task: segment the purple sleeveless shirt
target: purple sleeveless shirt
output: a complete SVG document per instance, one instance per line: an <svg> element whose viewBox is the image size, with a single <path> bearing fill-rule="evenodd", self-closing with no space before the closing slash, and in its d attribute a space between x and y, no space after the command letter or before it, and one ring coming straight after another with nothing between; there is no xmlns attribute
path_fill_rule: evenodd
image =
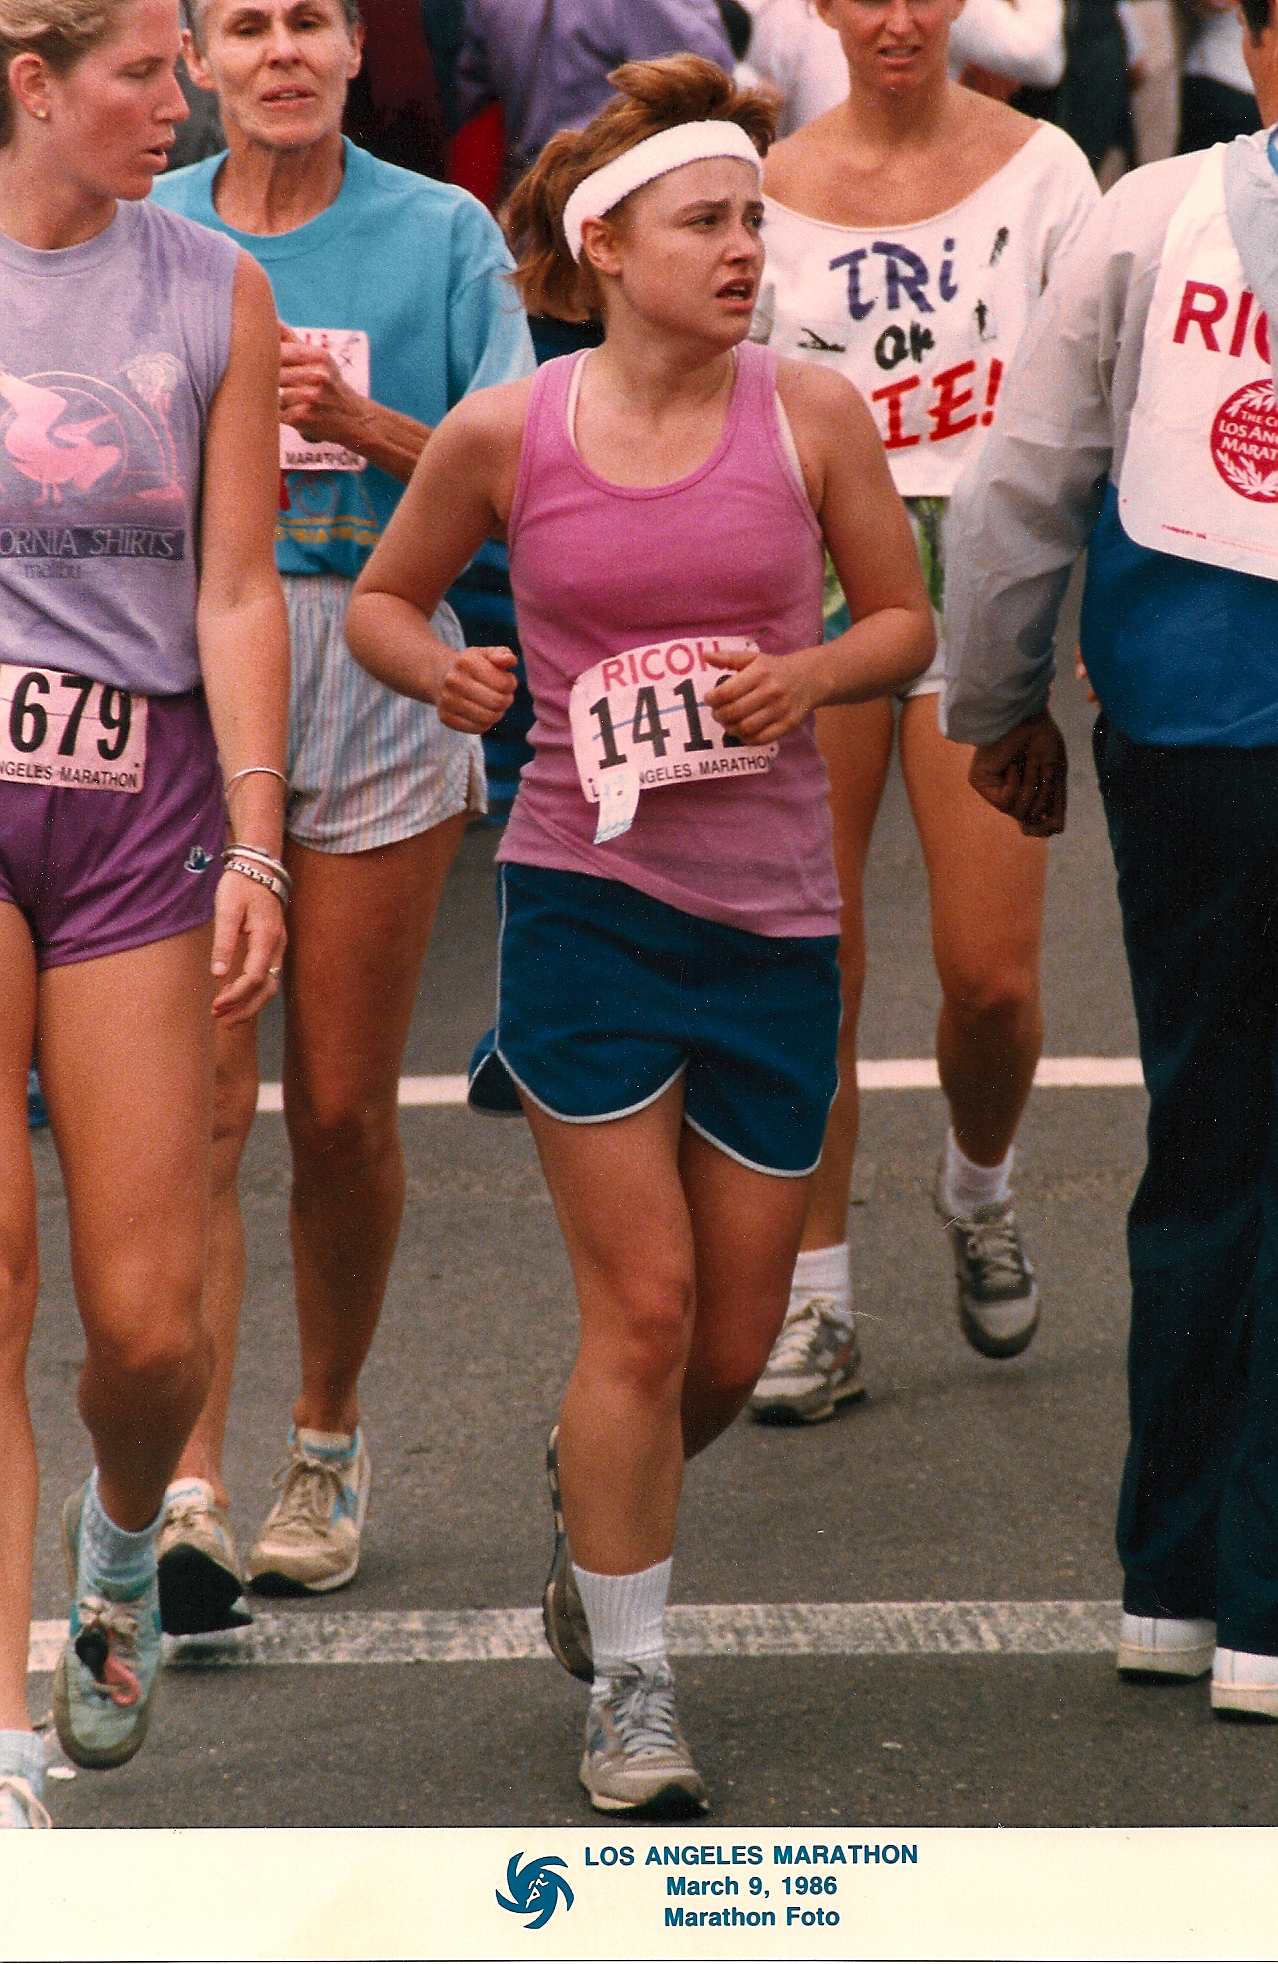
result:
<svg viewBox="0 0 1278 1964"><path fill-rule="evenodd" d="M64 250L36 251L0 234L0 661L44 665L152 696L184 693L201 680L195 622L203 440L208 411L229 359L236 249L230 241L149 202L120 202L112 223L91 240Z"/></svg>
<svg viewBox="0 0 1278 1964"><path fill-rule="evenodd" d="M666 486L633 489L609 484L588 468L569 439L566 408L577 354L545 363L533 383L508 534L511 575L521 642L536 712L533 747L497 859L619 880L686 913L767 936L823 936L839 932L839 895L833 860L827 777L810 721L784 738L767 774L644 791L630 831L600 846L593 843L599 808L585 798L574 762L567 702L576 677L600 661L642 645L688 637L750 637L765 653L781 655L822 643L823 534L783 449L775 394L776 354L747 341L738 350L738 372L721 439L710 458L693 474Z"/></svg>

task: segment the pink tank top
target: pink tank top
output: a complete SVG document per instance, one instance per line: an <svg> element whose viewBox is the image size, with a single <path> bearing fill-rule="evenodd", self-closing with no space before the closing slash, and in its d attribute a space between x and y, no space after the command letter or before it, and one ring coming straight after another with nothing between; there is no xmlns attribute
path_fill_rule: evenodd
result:
<svg viewBox="0 0 1278 1964"><path fill-rule="evenodd" d="M767 349L745 342L720 443L691 476L656 488L621 488L598 477L570 441L566 413L577 354L551 361L534 378L508 532L511 576L521 641L537 718L530 736L536 756L526 765L498 860L614 878L689 914L769 936L820 936L839 932L839 895L833 860L827 777L810 720L782 740L768 773L643 791L630 831L600 846L593 843L599 808L585 798L574 761L567 703L574 680L597 663L637 647L686 637L747 636L768 654L783 655L822 642L823 539L819 526L783 449L775 392L776 356Z"/></svg>

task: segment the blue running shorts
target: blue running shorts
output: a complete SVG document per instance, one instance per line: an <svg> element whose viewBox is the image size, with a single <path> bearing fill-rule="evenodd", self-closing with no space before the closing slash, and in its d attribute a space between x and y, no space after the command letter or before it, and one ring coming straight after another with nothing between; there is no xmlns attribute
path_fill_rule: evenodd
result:
<svg viewBox="0 0 1278 1964"><path fill-rule="evenodd" d="M500 921L497 1024L478 1044L471 1066L469 1105L480 1112L520 1113L519 1089L549 1115L569 1123L598 1123L623 1117L646 1107L683 1074L685 1121L737 1162L765 1174L802 1178L816 1166L837 1078L836 1051L841 1011L836 937L766 937L690 915L620 882L567 871L508 864L499 873Z"/></svg>

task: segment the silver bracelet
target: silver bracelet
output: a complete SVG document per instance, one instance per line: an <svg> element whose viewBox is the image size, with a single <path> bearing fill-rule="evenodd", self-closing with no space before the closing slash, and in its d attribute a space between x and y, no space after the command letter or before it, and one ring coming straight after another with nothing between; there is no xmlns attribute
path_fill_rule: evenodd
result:
<svg viewBox="0 0 1278 1964"><path fill-rule="evenodd" d="M283 884L278 880L246 861L242 862L233 857L226 860L226 871L233 872L268 889L280 903L282 909L287 908L289 896Z"/></svg>
<svg viewBox="0 0 1278 1964"><path fill-rule="evenodd" d="M284 884L291 895L292 883L291 876L283 863L263 850L246 844L235 843L225 848L222 854L224 863L234 856L240 856L257 862Z"/></svg>
<svg viewBox="0 0 1278 1964"><path fill-rule="evenodd" d="M279 780L284 787L287 795L289 788L287 776L273 767L263 766L251 766L240 770L225 782L224 790L227 794L233 786L242 779L252 774L263 774L270 775Z"/></svg>

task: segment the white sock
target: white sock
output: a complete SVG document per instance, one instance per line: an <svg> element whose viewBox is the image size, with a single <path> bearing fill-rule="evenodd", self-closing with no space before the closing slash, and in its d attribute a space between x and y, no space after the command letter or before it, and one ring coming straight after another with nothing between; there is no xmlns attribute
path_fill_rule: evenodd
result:
<svg viewBox="0 0 1278 1964"><path fill-rule="evenodd" d="M829 1298L833 1304L835 1319L850 1326L853 1320L849 1263L849 1247L846 1242L835 1246L800 1252L795 1261L791 1286L792 1300L797 1296L807 1299L817 1295Z"/></svg>
<svg viewBox="0 0 1278 1964"><path fill-rule="evenodd" d="M596 1680L613 1675L627 1663L641 1663L650 1669L665 1661L664 1614L672 1570L672 1558L642 1571L623 1575L602 1575L583 1570L574 1563L573 1568L590 1630Z"/></svg>
<svg viewBox="0 0 1278 1964"><path fill-rule="evenodd" d="M131 1590L147 1582L155 1571L155 1551L164 1516L163 1502L153 1521L144 1529L134 1532L123 1530L107 1516L101 1504L96 1466L83 1502L80 1527L80 1543L83 1565L82 1582L104 1584L108 1581L117 1589Z"/></svg>
<svg viewBox="0 0 1278 1964"><path fill-rule="evenodd" d="M993 1167L984 1167L970 1160L958 1146L951 1126L947 1133L940 1187L941 1202L946 1211L958 1217L970 1218L981 1208L1004 1201L1010 1196L1010 1181L1014 1157L1014 1147L1009 1149L1002 1162Z"/></svg>
<svg viewBox="0 0 1278 1964"><path fill-rule="evenodd" d="M42 1797L46 1758L44 1743L39 1734L24 1730L0 1730L0 1778L6 1775L24 1779L29 1783L37 1799Z"/></svg>

